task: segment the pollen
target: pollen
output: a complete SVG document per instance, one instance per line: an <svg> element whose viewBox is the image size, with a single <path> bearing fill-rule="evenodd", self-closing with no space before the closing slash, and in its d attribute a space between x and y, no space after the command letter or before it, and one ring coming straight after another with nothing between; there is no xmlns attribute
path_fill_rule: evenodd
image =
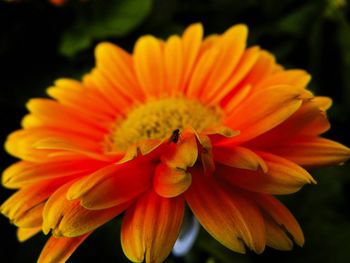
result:
<svg viewBox="0 0 350 263"><path fill-rule="evenodd" d="M147 102L132 109L126 118L117 121L115 129L110 139L113 150L126 150L129 146L144 140L151 139L162 139L169 138L175 130L181 131L186 128L192 128L199 132L211 127L218 125L221 121L221 112L220 107L207 106L195 100L191 100L183 98L169 98L160 100Z"/></svg>

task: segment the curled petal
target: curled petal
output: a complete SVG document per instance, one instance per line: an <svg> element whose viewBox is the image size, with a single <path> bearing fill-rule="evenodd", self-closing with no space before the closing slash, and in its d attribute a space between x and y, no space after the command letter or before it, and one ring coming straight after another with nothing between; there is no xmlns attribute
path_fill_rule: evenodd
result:
<svg viewBox="0 0 350 263"><path fill-rule="evenodd" d="M113 207L128 201L139 195L151 186L151 175L154 173L154 164L145 162L143 163L133 161L122 164L114 164L107 166L88 176L78 181L72 185L67 193L67 198L70 200L77 199L81 199L81 205L89 209L103 209Z"/></svg>
<svg viewBox="0 0 350 263"><path fill-rule="evenodd" d="M150 191L140 198L132 207L128 209L123 219L121 234L122 247L124 252L129 259L134 262L163 262L170 253L173 246L179 234L184 212L184 202L182 197L168 198L161 197L152 191Z"/></svg>
<svg viewBox="0 0 350 263"><path fill-rule="evenodd" d="M273 194L289 194L298 191L304 184L311 183L316 183L315 181L308 172L296 164L285 159L274 155L259 152L257 153L262 158L266 164L268 169L265 174L263 171L250 171L246 169L237 169L226 166L218 166L217 174L227 182L232 185L240 187L252 191Z"/></svg>
<svg viewBox="0 0 350 263"><path fill-rule="evenodd" d="M287 231L297 245L303 246L304 242L304 236L300 227L300 226L294 217L287 208L280 203L277 199L271 196L262 194L257 194L251 193L251 196L259 206L265 215L270 218L278 225Z"/></svg>
<svg viewBox="0 0 350 263"><path fill-rule="evenodd" d="M228 188L224 185L220 185L215 179L210 176L205 176L194 170L192 172L192 183L190 188L185 193L186 200L196 217L204 228L217 240L228 248L241 253L245 252L245 244L251 249L258 253L263 252L265 245L265 228L263 218L258 207L247 198L242 196L238 190L233 188Z"/></svg>
<svg viewBox="0 0 350 263"><path fill-rule="evenodd" d="M197 160L198 153L197 144L195 137L191 134L187 135L188 134L184 134L182 139L179 140L176 146L176 149L168 155L164 156L164 160L163 161L170 167L175 168L179 168L185 170L189 167L193 166Z"/></svg>
<svg viewBox="0 0 350 263"><path fill-rule="evenodd" d="M265 218L266 236L266 241L267 245L275 249L279 250L288 251L292 249L293 247L293 243L288 236L281 226L277 225L274 221L268 218Z"/></svg>
<svg viewBox="0 0 350 263"><path fill-rule="evenodd" d="M226 121L227 126L240 131L240 135L237 136L230 139L231 143L241 143L249 140L259 135L272 129L284 121L289 117L301 106L300 91L292 89L288 86L275 86L262 90L258 90L250 95L230 116ZM267 100L261 100L262 96Z"/></svg>
<svg viewBox="0 0 350 263"><path fill-rule="evenodd" d="M213 151L215 161L217 161L223 164L236 168L252 170L256 171L260 168L262 171L267 172L268 168L266 164L262 158L258 155L252 151L247 148L241 147L226 147L228 148L220 147L214 147Z"/></svg>
<svg viewBox="0 0 350 263"><path fill-rule="evenodd" d="M175 168L171 168L164 164L157 165L157 168L154 177L153 185L155 190L160 196L169 198L177 196L181 194L187 190L191 183L191 174L184 170Z"/></svg>
<svg viewBox="0 0 350 263"><path fill-rule="evenodd" d="M80 205L78 200L70 201L66 199L66 193L72 183L68 183L56 191L49 199L46 203L43 213L43 231L46 235L51 229L54 236L77 237L92 231L115 217L127 208L128 203L123 204L111 208L100 210L89 210L81 206Z"/></svg>

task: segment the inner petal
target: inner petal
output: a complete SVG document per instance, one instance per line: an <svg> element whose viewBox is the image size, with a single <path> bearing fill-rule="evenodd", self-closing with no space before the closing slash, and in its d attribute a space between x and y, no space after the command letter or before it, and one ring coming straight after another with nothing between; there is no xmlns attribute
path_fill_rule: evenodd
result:
<svg viewBox="0 0 350 263"><path fill-rule="evenodd" d="M221 109L217 106L207 106L195 100L191 100L184 98L166 98L161 100L151 101L136 107L124 118L117 121L114 131L109 138L110 150L117 151L124 151L131 145L147 139L164 139L177 130L181 131L185 128L190 127L200 132L208 128L214 127L221 123L222 115Z"/></svg>

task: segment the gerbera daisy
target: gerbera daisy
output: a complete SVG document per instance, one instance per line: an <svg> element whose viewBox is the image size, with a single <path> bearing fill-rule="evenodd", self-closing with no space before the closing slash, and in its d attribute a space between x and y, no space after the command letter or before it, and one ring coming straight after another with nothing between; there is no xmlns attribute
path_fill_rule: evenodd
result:
<svg viewBox="0 0 350 263"><path fill-rule="evenodd" d="M96 67L80 81L59 78L47 93L54 99L31 99L27 105L30 113L23 118L22 129L11 134L5 143L6 151L21 160L4 171L2 181L5 187L19 190L2 205L1 210L18 228L18 237L22 242L40 231L51 235L39 258L39 262L64 262L73 252L95 229L124 212L121 233L122 248L126 256L133 262L161 262L168 256L179 234L186 204L204 228L216 239L231 250L244 253L247 248L261 254L266 245L281 250L291 250L293 243L302 246L304 242L302 230L293 216L273 195L288 194L298 191L304 184L316 182L303 167L342 163L350 157L350 150L341 144L319 137L330 128L325 112L331 106L331 99L314 95L305 88L311 77L303 70L287 70L277 63L272 55L256 46L246 49L247 29L245 25L233 26L221 35L212 35L202 40L203 30L199 23L187 28L182 36L171 36L165 42L152 36L143 36L137 41L132 56L111 43L100 43L96 49Z"/></svg>

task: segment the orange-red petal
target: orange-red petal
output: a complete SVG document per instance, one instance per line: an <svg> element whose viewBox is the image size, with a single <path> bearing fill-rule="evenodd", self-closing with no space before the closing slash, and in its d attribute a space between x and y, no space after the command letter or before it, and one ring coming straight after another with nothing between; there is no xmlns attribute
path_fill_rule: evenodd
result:
<svg viewBox="0 0 350 263"><path fill-rule="evenodd" d="M350 149L343 145L334 141L318 137L299 137L281 144L276 147L271 148L270 152L277 154L296 163L300 165L307 166L318 166L336 164L340 164L346 161L350 158Z"/></svg>
<svg viewBox="0 0 350 263"><path fill-rule="evenodd" d="M150 187L152 182L151 179L155 166L151 163L141 163L133 161L123 164L114 164L107 166L84 178L78 181L72 185L67 194L67 198L71 200L80 198L81 202L81 205L89 209L103 209L112 207L123 203L132 199L140 194Z"/></svg>
<svg viewBox="0 0 350 263"><path fill-rule="evenodd" d="M83 236L73 238L61 237L50 237L43 249L38 260L38 263L45 263L62 262L62 263L66 262L69 258L84 240L88 237L90 233L89 234L81 235Z"/></svg>
<svg viewBox="0 0 350 263"><path fill-rule="evenodd" d="M241 143L249 140L259 135L272 129L284 121L294 113L300 106L302 102L300 98L300 91L291 89L289 86L285 86L276 86L257 91L253 93L235 110L233 112L225 122L227 126L235 130L239 130L241 134L229 140L233 143ZM260 98L267 98L263 100Z"/></svg>
<svg viewBox="0 0 350 263"><path fill-rule="evenodd" d="M245 253L245 244L251 249L258 253L263 252L265 245L265 228L263 218L258 207L247 198L242 196L238 189L230 188L220 184L212 176L205 176L197 171L193 170L192 175L193 180L190 188L185 193L186 200L196 217L204 228L217 240L228 248L241 253Z"/></svg>
<svg viewBox="0 0 350 263"><path fill-rule="evenodd" d="M184 201L182 197L168 198L159 197L155 192L151 191L140 198L138 200L132 207L128 209L123 219L121 234L122 247L125 254L132 262L163 262L170 253L173 246L179 234L184 212Z"/></svg>
<svg viewBox="0 0 350 263"><path fill-rule="evenodd" d="M60 188L53 194L50 197L46 203L43 213L43 231L46 235L51 229L54 236L77 237L92 231L93 230L104 224L125 210L129 204L123 204L108 209L98 210L88 210L80 205L78 200L70 201L66 199L66 193L72 183L68 183Z"/></svg>

